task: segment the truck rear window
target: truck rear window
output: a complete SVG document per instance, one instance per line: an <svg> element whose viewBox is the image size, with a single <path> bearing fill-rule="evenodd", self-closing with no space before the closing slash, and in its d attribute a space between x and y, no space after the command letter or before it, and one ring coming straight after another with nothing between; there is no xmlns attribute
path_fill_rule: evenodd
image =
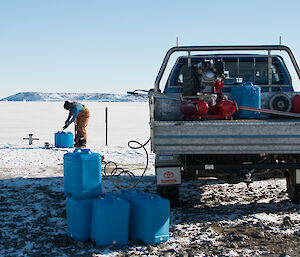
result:
<svg viewBox="0 0 300 257"><path fill-rule="evenodd" d="M238 60L231 60L225 61L225 73L226 77L225 80L225 84L232 84L241 82L246 82L250 81L256 84L261 85L268 85L268 61L264 61L246 60L240 59ZM285 82L284 77L284 73L281 68L277 63L273 61L271 66L272 72L272 84L284 84Z"/></svg>
<svg viewBox="0 0 300 257"><path fill-rule="evenodd" d="M205 57L201 57L193 56L191 60L192 61L192 65L196 64L205 59L221 59L224 63L224 72L225 76L224 85L224 91L228 91L233 85L242 83L247 82L251 82L262 87L262 91L269 91L268 60L268 56L248 56L230 57L226 56L220 57L211 57L207 56ZM279 57L275 56L276 57L272 57L271 72L270 73L272 77L272 91L277 91L279 86L280 87L284 85L288 86L290 91L291 87L291 83L289 75L282 61ZM167 85L170 88L182 88L183 82L183 77L181 70L184 65L188 65L188 57L180 57L177 61L172 71L168 80ZM227 86L228 90L225 90Z"/></svg>

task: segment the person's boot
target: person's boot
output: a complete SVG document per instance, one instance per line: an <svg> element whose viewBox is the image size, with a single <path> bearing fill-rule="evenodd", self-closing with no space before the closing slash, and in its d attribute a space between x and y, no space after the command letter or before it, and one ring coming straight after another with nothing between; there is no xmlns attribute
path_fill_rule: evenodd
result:
<svg viewBox="0 0 300 257"><path fill-rule="evenodd" d="M86 142L84 138L85 137L80 137L79 140L77 147L86 147Z"/></svg>

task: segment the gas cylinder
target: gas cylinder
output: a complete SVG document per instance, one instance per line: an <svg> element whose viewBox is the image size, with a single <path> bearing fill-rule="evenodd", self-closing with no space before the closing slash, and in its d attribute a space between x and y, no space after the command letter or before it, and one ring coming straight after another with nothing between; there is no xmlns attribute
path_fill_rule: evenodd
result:
<svg viewBox="0 0 300 257"><path fill-rule="evenodd" d="M300 113L300 96L299 94L295 96L292 101L292 109L291 111L295 113Z"/></svg>
<svg viewBox="0 0 300 257"><path fill-rule="evenodd" d="M235 104L233 101L229 100L222 100L219 104L218 102L217 108L218 112L220 115L225 115L223 116L228 117L230 116L236 111Z"/></svg>
<svg viewBox="0 0 300 257"><path fill-rule="evenodd" d="M203 115L207 114L208 110L209 110L209 106L208 106L207 102L206 102L203 100L198 100L197 105L197 113L199 116L203 116Z"/></svg>
<svg viewBox="0 0 300 257"><path fill-rule="evenodd" d="M187 100L183 102L182 102L180 106L180 111L185 115L183 116L188 117L195 116L197 113L196 104L195 100Z"/></svg>
<svg viewBox="0 0 300 257"><path fill-rule="evenodd" d="M199 116L203 116L208 113L209 108L208 104L203 100L195 99L190 99L181 103L180 108L181 112L183 113L185 118L198 118Z"/></svg>

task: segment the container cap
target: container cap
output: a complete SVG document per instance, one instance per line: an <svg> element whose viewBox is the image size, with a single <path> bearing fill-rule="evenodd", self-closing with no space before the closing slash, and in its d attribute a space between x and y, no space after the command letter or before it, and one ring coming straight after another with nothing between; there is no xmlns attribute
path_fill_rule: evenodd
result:
<svg viewBox="0 0 300 257"><path fill-rule="evenodd" d="M63 131L59 131L54 134L71 134L73 133L68 131L68 132Z"/></svg>
<svg viewBox="0 0 300 257"><path fill-rule="evenodd" d="M78 153L91 154L92 153L90 149L84 148L85 149L77 148L76 148L73 153Z"/></svg>
<svg viewBox="0 0 300 257"><path fill-rule="evenodd" d="M247 82L245 82L241 85L248 86L253 86L253 82L249 81Z"/></svg>

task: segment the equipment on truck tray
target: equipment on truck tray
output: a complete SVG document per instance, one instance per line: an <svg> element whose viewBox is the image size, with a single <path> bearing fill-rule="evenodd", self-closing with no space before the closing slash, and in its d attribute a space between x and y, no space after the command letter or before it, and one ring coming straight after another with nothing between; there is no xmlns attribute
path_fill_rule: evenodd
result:
<svg viewBox="0 0 300 257"><path fill-rule="evenodd" d="M151 148L155 155L155 164L157 191L173 203L178 202L179 196L178 187L182 178L216 177L232 183L243 181L249 182L250 174L259 178L274 178L280 176L286 176L289 199L295 203L300 201L300 120L287 118L300 118L300 95L294 91L290 74L283 58L278 52L286 52L300 80L300 69L292 52L288 47L281 45L256 45L234 46L183 46L171 48L166 54L155 81L154 89L148 91L150 110L150 122ZM170 60L171 55L178 52L185 53L177 58L169 74L164 89L160 90L160 84ZM242 82L253 82L248 85ZM251 53L247 51L256 51Z"/></svg>
<svg viewBox="0 0 300 257"><path fill-rule="evenodd" d="M223 88L224 80L223 82L224 74L224 63L220 60L204 60L194 64L183 65L181 68L183 83L183 93L181 99L180 111L183 113L183 120L190 119L223 118L230 119L232 114L237 110L234 102L230 100L222 93L219 91Z"/></svg>

